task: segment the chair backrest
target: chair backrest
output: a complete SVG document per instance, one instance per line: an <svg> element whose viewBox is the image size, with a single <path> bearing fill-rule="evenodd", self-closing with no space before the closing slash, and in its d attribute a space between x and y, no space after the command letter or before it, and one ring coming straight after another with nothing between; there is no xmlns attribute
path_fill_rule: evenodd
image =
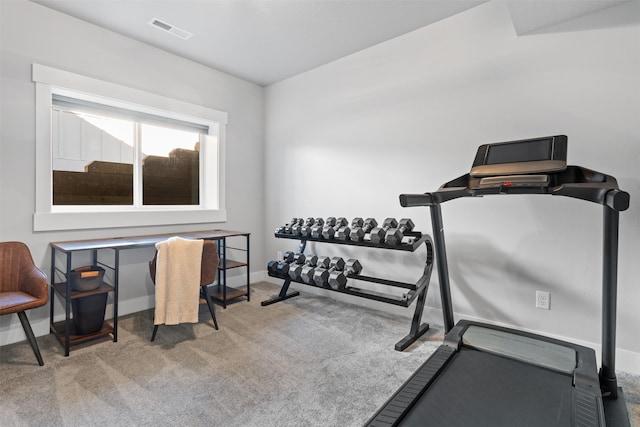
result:
<svg viewBox="0 0 640 427"><path fill-rule="evenodd" d="M37 297L48 296L47 290L46 277L42 271L35 265L29 249L23 242L0 242L0 292L8 292L25 291Z"/></svg>
<svg viewBox="0 0 640 427"><path fill-rule="evenodd" d="M216 242L212 240L204 240L203 245L201 269L201 286L206 286L211 284L215 281L219 264L218 248ZM149 263L150 277L155 285L156 271L157 251L156 251L153 258Z"/></svg>

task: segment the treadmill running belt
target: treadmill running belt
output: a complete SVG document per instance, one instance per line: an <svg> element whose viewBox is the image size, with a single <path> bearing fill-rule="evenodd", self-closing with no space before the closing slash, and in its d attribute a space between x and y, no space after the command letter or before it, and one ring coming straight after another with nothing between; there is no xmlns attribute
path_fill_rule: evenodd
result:
<svg viewBox="0 0 640 427"><path fill-rule="evenodd" d="M427 391L415 404L401 423L404 426L445 426L449 427L470 426L512 427L543 426L571 426L573 403L572 375L563 374L508 358L468 348L462 347L446 368Z"/></svg>

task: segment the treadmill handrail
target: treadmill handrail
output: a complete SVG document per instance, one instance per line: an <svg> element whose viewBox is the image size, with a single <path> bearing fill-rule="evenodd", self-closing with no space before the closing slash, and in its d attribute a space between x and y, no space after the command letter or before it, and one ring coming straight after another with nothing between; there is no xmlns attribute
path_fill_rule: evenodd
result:
<svg viewBox="0 0 640 427"><path fill-rule="evenodd" d="M429 206L439 204L462 197L474 196L472 195L474 194L465 187L453 187L449 188L441 188L435 192L419 194L400 194L400 204L404 207Z"/></svg>
<svg viewBox="0 0 640 427"><path fill-rule="evenodd" d="M550 174L552 184L549 188L547 194L570 197L605 205L617 211L623 211L629 208L630 194L618 188L617 180L613 177L590 169L578 166L568 166L564 171ZM432 206L463 197L475 197L491 194L484 192L478 195L470 185L475 180L468 173L442 185L437 191L420 194L400 194L400 203L402 207ZM578 176L588 181L577 182L570 179ZM518 190L512 189L508 192L516 194Z"/></svg>

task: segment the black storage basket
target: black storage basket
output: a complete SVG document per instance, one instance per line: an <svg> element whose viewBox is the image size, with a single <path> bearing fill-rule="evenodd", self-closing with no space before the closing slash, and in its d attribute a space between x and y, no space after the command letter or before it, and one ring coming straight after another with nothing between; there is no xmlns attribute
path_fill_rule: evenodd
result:
<svg viewBox="0 0 640 427"><path fill-rule="evenodd" d="M108 294L105 292L72 299L72 305L73 321L76 335L85 335L95 333L102 329L104 322ZM75 291L85 292L97 289L102 281L105 271L102 267L94 265L75 268L68 275L72 289Z"/></svg>
<svg viewBox="0 0 640 427"><path fill-rule="evenodd" d="M94 265L89 266L84 266L71 270L68 277L71 283L71 286L74 291L86 291L93 290L98 288L104 276L105 272L104 268Z"/></svg>

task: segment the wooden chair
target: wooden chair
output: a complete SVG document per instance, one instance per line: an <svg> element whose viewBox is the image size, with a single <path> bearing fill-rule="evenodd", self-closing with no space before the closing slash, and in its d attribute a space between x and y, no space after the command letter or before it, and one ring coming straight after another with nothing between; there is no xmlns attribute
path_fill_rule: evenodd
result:
<svg viewBox="0 0 640 427"><path fill-rule="evenodd" d="M45 305L49 301L46 276L34 263L29 248L22 242L0 242L0 315L17 313L25 333L40 366L44 365L37 343L25 311Z"/></svg>
<svg viewBox="0 0 640 427"><path fill-rule="evenodd" d="M208 286L214 283L216 278L219 264L219 258L217 245L215 241L211 240L204 240L203 245L201 267L201 282L200 280L201 290L200 297L206 300L214 325L214 329L219 330L215 312L214 303L208 290ZM155 286L156 279L156 263L158 254L156 250L153 258L149 263L150 276ZM159 325L154 325L151 341L155 340L156 335Z"/></svg>

